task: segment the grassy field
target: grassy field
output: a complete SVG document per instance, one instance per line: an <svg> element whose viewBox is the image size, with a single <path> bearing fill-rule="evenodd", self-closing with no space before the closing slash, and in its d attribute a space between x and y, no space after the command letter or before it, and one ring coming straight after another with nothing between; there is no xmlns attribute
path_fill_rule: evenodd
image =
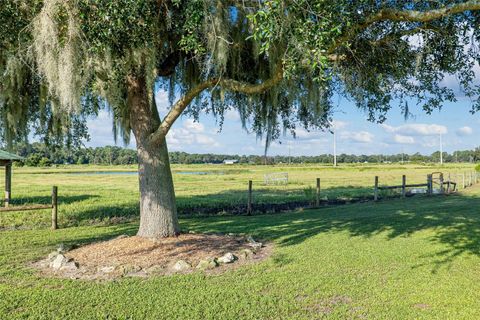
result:
<svg viewBox="0 0 480 320"><path fill-rule="evenodd" d="M220 275L208 276L201 273L144 279L126 279L110 282L95 282L41 278L28 265L30 261L43 257L59 243L76 244L111 238L124 233L134 234L137 227L135 222L110 225L95 224L66 228L53 232L46 229L0 231L0 319L303 319L476 319L480 310L480 227L480 187L473 187L460 194L448 196L422 197L355 204L271 215L181 218L182 229L200 232L220 232L249 233L258 238L274 242L276 247L271 258L259 264L247 266ZM53 180L60 185L63 196L72 200L62 210L63 215L84 215L89 218L95 217L93 211L103 209L113 213L124 206L132 207L135 195L135 178L128 176L103 177L71 176L66 173L51 175L52 179L23 168L15 173L15 190L24 197L35 197L48 192ZM369 169L351 176L369 183L376 170ZM177 186L181 200L185 198L186 188L176 174ZM329 169L323 172L325 176L348 176L346 169L332 173ZM387 175L395 176L402 170L379 168ZM198 190L196 196L216 195L214 190ZM239 186L243 186L246 176L236 175ZM310 181L317 174L305 172ZM262 173L250 173L253 178L260 177ZM33 216L31 221L41 221L41 217Z"/></svg>
<svg viewBox="0 0 480 320"><path fill-rule="evenodd" d="M244 213L248 196L247 192L248 180L252 180L254 187L253 201L257 210L270 211L270 205L281 205L306 206L314 200L316 177L321 178L321 198L325 200L351 200L372 198L373 190L374 176L380 176L380 184L401 184L401 175L406 174L408 183L425 183L427 174L437 171L443 171L446 177L450 174L452 179L457 178L456 174L471 171L474 165L469 164L452 164L441 167L422 165L363 165L342 166L338 168L314 165L278 166L174 165L173 169L179 213L186 216ZM64 227L73 226L116 223L120 221L135 221L138 217L138 177L134 174L136 167L67 166L56 168L14 168L13 185L13 201L14 205L49 203L52 184L59 186L59 223ZM1 213L0 218L0 229L24 228L45 228L50 224L48 210L38 211ZM289 182L287 186L264 186L264 175L275 172L288 172ZM3 181L3 171L0 171L0 181Z"/></svg>

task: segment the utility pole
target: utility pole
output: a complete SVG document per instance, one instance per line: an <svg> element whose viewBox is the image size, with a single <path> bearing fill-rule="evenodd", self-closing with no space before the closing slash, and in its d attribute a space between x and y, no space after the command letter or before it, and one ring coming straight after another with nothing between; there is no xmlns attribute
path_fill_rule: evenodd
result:
<svg viewBox="0 0 480 320"><path fill-rule="evenodd" d="M333 134L333 144L334 160L334 167L337 167L337 162L336 145L336 132L334 127Z"/></svg>
<svg viewBox="0 0 480 320"><path fill-rule="evenodd" d="M288 162L290 166L291 164L291 144L289 140L288 144L289 152L289 158Z"/></svg>

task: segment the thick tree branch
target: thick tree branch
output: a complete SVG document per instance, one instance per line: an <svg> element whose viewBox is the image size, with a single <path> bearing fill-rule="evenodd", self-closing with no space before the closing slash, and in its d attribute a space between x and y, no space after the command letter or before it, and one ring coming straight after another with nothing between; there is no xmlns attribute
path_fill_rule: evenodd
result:
<svg viewBox="0 0 480 320"><path fill-rule="evenodd" d="M428 22L440 19L444 17L468 11L475 11L480 10L480 0L470 0L463 3L446 6L442 8L425 11L406 10L384 9L366 18L366 19L363 23L355 25L345 31L327 51L329 54L333 54L337 48L341 46L360 33L375 23L383 21L404 22Z"/></svg>
<svg viewBox="0 0 480 320"><path fill-rule="evenodd" d="M252 84L230 79L218 79L216 78L207 80L197 85L188 92L179 100L175 103L158 128L150 137L150 143L157 143L165 137L174 123L193 100L205 90L213 87L218 86L230 91L248 94L256 94L264 92L276 85L283 79L283 66L279 66L272 77L259 84Z"/></svg>

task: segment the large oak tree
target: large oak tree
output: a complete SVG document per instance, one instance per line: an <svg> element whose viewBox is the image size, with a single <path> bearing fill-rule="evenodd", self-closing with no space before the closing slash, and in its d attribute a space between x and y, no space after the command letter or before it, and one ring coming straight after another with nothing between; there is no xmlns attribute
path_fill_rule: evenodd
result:
<svg viewBox="0 0 480 320"><path fill-rule="evenodd" d="M110 110L114 118L114 133L128 142L132 132L138 149L140 196L140 236L161 237L177 235L179 231L166 137L173 124L183 113L196 118L202 112L213 113L222 123L224 111L231 108L239 111L244 126L266 139L267 145L284 131L294 132L297 126L323 129L329 126L333 93L346 96L367 112L371 121L383 121L388 110L395 104L408 116L408 101L417 101L428 112L440 107L445 100L455 101L454 91L440 84L445 75L457 75L465 95L472 99L472 111L479 109L479 87L474 85L474 66L479 61L480 19L480 1L440 0L433 1L323 0L117 0L0 0L0 138L8 145L25 139L33 131L49 143L73 145L88 135L84 121L104 107ZM169 91L171 104L168 114L160 115L155 105L154 90L159 87Z"/></svg>

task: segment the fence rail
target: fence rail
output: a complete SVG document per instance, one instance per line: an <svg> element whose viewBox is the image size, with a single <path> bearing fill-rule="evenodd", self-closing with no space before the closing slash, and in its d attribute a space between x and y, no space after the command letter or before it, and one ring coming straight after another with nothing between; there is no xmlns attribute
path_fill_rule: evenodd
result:
<svg viewBox="0 0 480 320"><path fill-rule="evenodd" d="M23 211L38 210L51 209L52 211L51 228L54 230L58 229L58 187L53 185L52 189L51 200L51 204L45 205L32 205L18 206L16 207L11 205L6 202L4 207L0 207L0 213L5 212L14 212Z"/></svg>
<svg viewBox="0 0 480 320"><path fill-rule="evenodd" d="M402 185L382 186L379 185L379 177L377 176L375 177L374 188L374 200L378 202L379 196L379 190L389 190L402 189L402 194L405 198L407 188L426 188L426 193L430 195L436 192L433 190L438 190L438 194L450 193L458 190L458 181L452 181L452 176L449 172L446 181L444 174L440 172L435 172L427 175L427 183L411 184L406 184L406 177L407 176L403 175L402 180ZM462 188L464 189L468 187L478 183L479 175L476 171L469 172L471 173L456 174L456 178L461 175L462 179ZM438 189L434 189L434 185L438 185L440 187ZM466 183L466 178L469 178L468 183ZM445 190L445 185L447 187Z"/></svg>
<svg viewBox="0 0 480 320"><path fill-rule="evenodd" d="M401 196L405 198L409 193L412 195L420 193L424 193L430 195L438 195L452 193L459 190L461 185L463 189L478 183L479 177L479 173L473 171L471 172L465 172L461 174L455 174L449 173L446 175L441 172L436 172L427 175L425 183L407 183L407 175L402 175L402 184L392 185L380 185L380 181L379 176L375 176L373 191L373 200L377 202L380 198L380 191L385 190L401 190ZM321 191L320 178L316 178L316 188L312 188L312 194L309 207L320 207L321 203ZM247 214L250 215L253 213L255 204L253 198L253 185L255 181L249 180L248 193ZM424 192L413 192L415 188L425 188ZM369 197L364 197L361 201L372 199L371 192ZM460 176L462 184L458 181ZM352 202L354 201L348 201L345 203Z"/></svg>

